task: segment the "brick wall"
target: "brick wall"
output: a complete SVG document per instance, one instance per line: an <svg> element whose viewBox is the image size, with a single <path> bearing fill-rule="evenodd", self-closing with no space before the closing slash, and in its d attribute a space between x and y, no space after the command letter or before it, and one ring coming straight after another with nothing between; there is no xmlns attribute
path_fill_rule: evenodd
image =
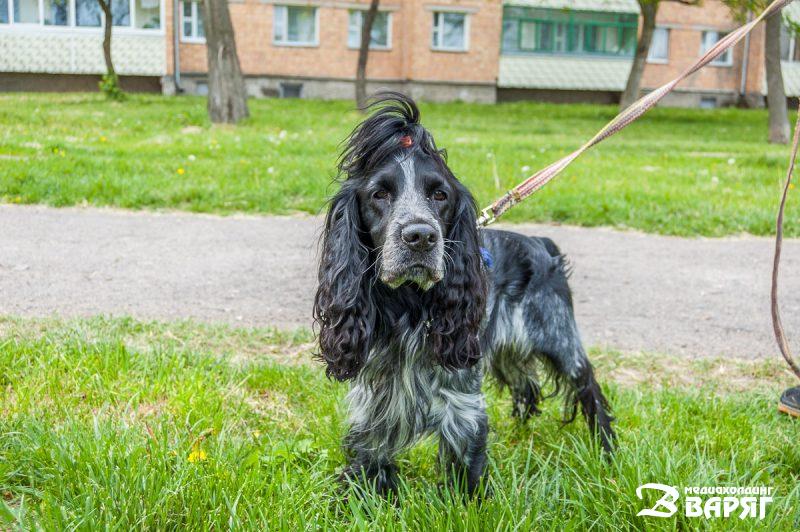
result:
<svg viewBox="0 0 800 532"><path fill-rule="evenodd" d="M396 0L382 2L382 9L391 12L391 50L371 50L367 70L368 79L460 82L494 84L497 77L502 13L501 0L441 0L434 2L423 0ZM273 0L231 0L230 10L236 36L238 52L243 73L253 76L276 76L345 79L354 79L358 52L347 47L348 11L355 7L369 5L368 0L355 0L348 2L322 0L303 2L285 0L286 4L305 4L319 7L319 45L306 47L282 46L273 43L273 17L275 5L284 2ZM433 11L438 7L463 10L469 14L469 49L465 52L444 52L431 50ZM183 42L180 46L181 71L188 74L206 72L205 44ZM172 0L166 0L167 60L169 75L173 72L172 49Z"/></svg>
<svg viewBox="0 0 800 532"><path fill-rule="evenodd" d="M701 35L704 30L713 30L724 32L734 29L744 22L733 18L729 9L718 0L705 0L701 6L688 6L673 2L660 2L656 26L669 28L669 56L667 64L647 63L643 77L643 87L651 89L660 86L678 75L701 55ZM742 64L745 46L743 40L733 48L732 64L728 66L708 65L680 84L677 89L682 91L738 93L742 77ZM749 58L747 71L746 92L760 92L763 76L763 52L764 28L762 24L751 32Z"/></svg>

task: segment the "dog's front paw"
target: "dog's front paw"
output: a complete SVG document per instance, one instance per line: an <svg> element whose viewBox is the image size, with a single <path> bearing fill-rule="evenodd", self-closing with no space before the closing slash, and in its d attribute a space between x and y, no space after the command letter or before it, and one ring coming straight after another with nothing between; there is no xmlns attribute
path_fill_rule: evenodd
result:
<svg viewBox="0 0 800 532"><path fill-rule="evenodd" d="M340 476L340 481L344 484L345 488L351 487L360 496L364 496L368 491L385 497L393 495L396 500L397 490L397 469L395 465L389 464L377 466L371 465L352 464L343 470Z"/></svg>

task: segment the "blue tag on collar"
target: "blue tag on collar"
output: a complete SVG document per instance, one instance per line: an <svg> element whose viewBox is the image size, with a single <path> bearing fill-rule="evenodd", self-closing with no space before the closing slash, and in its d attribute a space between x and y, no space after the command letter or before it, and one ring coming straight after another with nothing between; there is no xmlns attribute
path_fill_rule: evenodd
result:
<svg viewBox="0 0 800 532"><path fill-rule="evenodd" d="M492 256L490 252L487 248L480 247L480 252L485 265L486 265L487 269L492 269L494 261Z"/></svg>

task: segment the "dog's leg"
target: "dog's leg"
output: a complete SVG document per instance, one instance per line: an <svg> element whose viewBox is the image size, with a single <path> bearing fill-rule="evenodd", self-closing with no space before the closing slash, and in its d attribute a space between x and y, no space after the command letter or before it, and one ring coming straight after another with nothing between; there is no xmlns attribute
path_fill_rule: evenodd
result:
<svg viewBox="0 0 800 532"><path fill-rule="evenodd" d="M613 451L615 435L611 425L613 418L610 414L608 402L595 378L593 369L587 358L585 364L579 372L577 378L572 380L576 390L576 399L580 406L583 414L594 436L599 438L605 452Z"/></svg>
<svg viewBox="0 0 800 532"><path fill-rule="evenodd" d="M396 465L392 461L360 452L352 455L347 466L341 476L342 480L354 483L358 486L371 490L380 495L384 496L396 493L398 478Z"/></svg>
<svg viewBox="0 0 800 532"><path fill-rule="evenodd" d="M483 476L487 460L486 446L488 433L488 420L485 408L485 400L480 390L480 375L475 372L462 382L457 382L460 377L454 377L447 386L440 389L432 410L436 433L440 436L439 449L440 463L452 486L458 489L465 490L467 494L474 494Z"/></svg>
<svg viewBox="0 0 800 532"><path fill-rule="evenodd" d="M380 386L371 386L358 382L352 386L347 398L349 409L349 428L344 443L345 452L349 459L349 463L342 475L344 480L355 482L357 486L384 495L396 492L398 485L397 467L393 464L395 456L415 440L414 411L404 394L395 393L398 386L391 386L384 383Z"/></svg>
<svg viewBox="0 0 800 532"><path fill-rule="evenodd" d="M486 446L488 431L488 421L485 415L478 422L477 431L473 433L466 427L462 427L468 431L455 438L446 439L442 435L439 444L439 457L440 463L451 485L458 490L462 490L471 495L475 493L483 476L487 460Z"/></svg>
<svg viewBox="0 0 800 532"><path fill-rule="evenodd" d="M604 450L608 452L613 451L615 435L611 425L613 418L610 414L608 402L595 378L594 371L582 345L570 306L559 309L557 305L549 307L556 311L565 310L561 315L551 316L550 324L562 323L562 327L545 328L545 332L552 335L543 342L541 352L550 362L559 379L572 389L569 397L574 403L566 407L576 409L579 405L593 435L599 439Z"/></svg>
<svg viewBox="0 0 800 532"><path fill-rule="evenodd" d="M541 395L540 388L536 380L528 378L520 386L511 388L513 405L512 408L512 415L516 417L524 424L532 415L538 415L542 413L538 406Z"/></svg>
<svg viewBox="0 0 800 532"><path fill-rule="evenodd" d="M575 409L579 405L593 435L599 439L604 450L612 452L615 435L610 425L613 419L609 412L609 406L594 375L594 371L583 347L575 320L571 297L566 276L561 269L555 268L548 279L526 295L522 315L527 317L524 326L529 344L534 352L541 354L549 361L556 374L557 379L571 389L570 399L574 403L566 407Z"/></svg>
<svg viewBox="0 0 800 532"><path fill-rule="evenodd" d="M541 391L534 367L532 363L534 359L533 355L522 356L514 352L513 348L505 348L493 356L491 371L496 380L503 385L508 386L512 397L512 404L511 415L524 423L533 415L539 415L541 412L538 406L541 399Z"/></svg>

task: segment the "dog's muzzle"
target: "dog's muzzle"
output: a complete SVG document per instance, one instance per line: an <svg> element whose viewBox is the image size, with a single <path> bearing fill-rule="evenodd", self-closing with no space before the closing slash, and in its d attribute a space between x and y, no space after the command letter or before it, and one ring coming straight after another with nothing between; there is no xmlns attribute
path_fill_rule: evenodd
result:
<svg viewBox="0 0 800 532"><path fill-rule="evenodd" d="M383 248L380 276L380 280L392 288L396 288L407 282L414 283L424 290L428 290L436 283L442 280L444 273L443 263L444 253L443 243L439 230L431 224L420 222L405 225L388 239Z"/></svg>

